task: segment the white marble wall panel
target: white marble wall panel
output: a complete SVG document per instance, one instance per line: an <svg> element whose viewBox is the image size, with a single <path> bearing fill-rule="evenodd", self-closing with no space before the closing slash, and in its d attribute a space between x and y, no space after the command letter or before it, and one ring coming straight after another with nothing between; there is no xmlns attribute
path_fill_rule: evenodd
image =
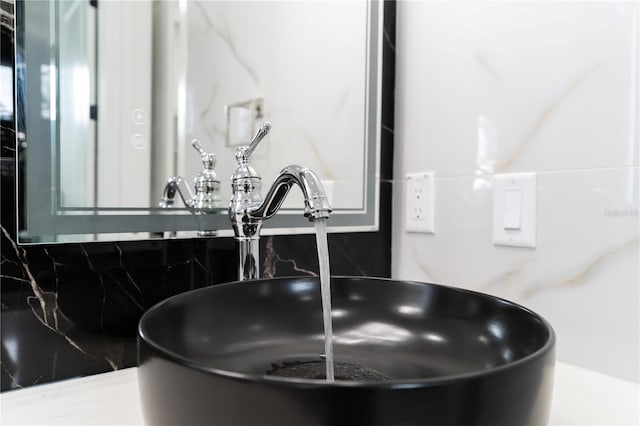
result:
<svg viewBox="0 0 640 426"><path fill-rule="evenodd" d="M235 167L234 148L225 146L226 120L223 106L264 96L265 118L273 123L272 132L254 153L254 166L262 175L265 188L281 168L289 164L302 164L312 169L323 179L334 181L334 205L341 208L361 208L364 200L363 190L365 118L365 95L367 2L312 2L271 1L267 2L191 1L188 5L189 34L187 69L187 141L196 136L202 140L204 146L218 154L217 171L222 181L223 199L230 199L230 178ZM190 154L188 146L184 150L184 167L180 172L191 178L200 167L198 156Z"/></svg>
<svg viewBox="0 0 640 426"><path fill-rule="evenodd" d="M401 139L411 138L409 143L398 144L403 168L436 170L446 176L472 175L479 173L558 170L638 165L638 139L634 135L638 113L637 100L629 96L637 90L637 2L470 2L408 2L399 7L398 43L399 47L397 91L408 95L406 100L397 104L397 130Z"/></svg>
<svg viewBox="0 0 640 426"><path fill-rule="evenodd" d="M435 282L483 291L522 303L548 318L558 333L558 360L640 382L640 293L639 250L638 87L638 2L471 2L400 2L398 9L396 136L393 234L393 278ZM492 243L492 207L494 174L506 172L538 172L537 248L498 247ZM404 175L420 171L436 171L436 234L413 234L404 232Z"/></svg>
<svg viewBox="0 0 640 426"><path fill-rule="evenodd" d="M560 360L632 380L638 380L640 305L638 258L638 168L618 168L612 169L541 173L538 177L538 243L535 249L494 246L491 237L492 203L492 178L461 177L437 179L436 220L436 233L432 235L405 233L402 220L394 220L393 265L393 278L440 283L467 288L492 294L521 303L541 314L551 322L558 335L558 356ZM395 205L402 203L403 183L399 181L394 188Z"/></svg>

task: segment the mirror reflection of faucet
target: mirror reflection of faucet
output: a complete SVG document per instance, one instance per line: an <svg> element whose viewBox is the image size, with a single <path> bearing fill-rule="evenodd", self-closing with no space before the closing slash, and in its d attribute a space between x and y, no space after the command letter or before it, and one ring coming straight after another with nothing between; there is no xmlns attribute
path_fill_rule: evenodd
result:
<svg viewBox="0 0 640 426"><path fill-rule="evenodd" d="M200 153L203 164L203 170L194 178L195 195L182 176L173 176L166 183L159 206L163 208L170 208L174 207L176 193L180 196L185 206L195 214L202 214L213 213L214 210L221 207L220 188L220 182L214 169L216 162L215 154L204 151L198 140L192 140L192 146Z"/></svg>

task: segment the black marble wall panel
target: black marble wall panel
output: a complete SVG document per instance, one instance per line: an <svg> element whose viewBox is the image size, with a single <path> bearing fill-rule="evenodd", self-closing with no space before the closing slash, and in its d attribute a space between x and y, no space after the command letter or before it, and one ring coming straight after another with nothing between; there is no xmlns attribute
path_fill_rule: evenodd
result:
<svg viewBox="0 0 640 426"><path fill-rule="evenodd" d="M21 246L16 243L15 154L15 122L3 121L1 125L0 167L2 192L0 249L1 331L0 383L2 391L128 367L136 365L136 324L143 312L166 297L199 287L236 280L235 242L229 238L157 240L72 244L48 244ZM379 232L329 234L329 244L332 275L363 275L389 277L391 270L391 188L393 153L393 120L395 2L387 2L385 6L385 19L382 130L382 151L380 228ZM318 268L314 235L309 235L263 237L261 244L261 261L264 277L317 274ZM13 44L11 27L2 25L2 63L13 65L13 54L6 54ZM3 0L2 8L12 4Z"/></svg>

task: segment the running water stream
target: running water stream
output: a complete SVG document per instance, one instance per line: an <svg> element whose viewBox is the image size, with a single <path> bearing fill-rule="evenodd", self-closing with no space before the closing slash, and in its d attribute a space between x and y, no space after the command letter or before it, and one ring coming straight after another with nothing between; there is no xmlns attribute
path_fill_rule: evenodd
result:
<svg viewBox="0 0 640 426"><path fill-rule="evenodd" d="M320 280L325 339L325 350L326 378L327 382L334 382L333 337L332 328L331 307L330 273L326 224L326 218L318 218L314 220L316 236L319 265Z"/></svg>

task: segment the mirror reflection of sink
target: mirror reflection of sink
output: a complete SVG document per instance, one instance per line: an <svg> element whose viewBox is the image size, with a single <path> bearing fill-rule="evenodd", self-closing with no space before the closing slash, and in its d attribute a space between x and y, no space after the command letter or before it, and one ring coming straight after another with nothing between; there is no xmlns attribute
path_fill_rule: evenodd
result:
<svg viewBox="0 0 640 426"><path fill-rule="evenodd" d="M148 310L139 324L139 383L146 424L295 425L482 425L493 426L538 425L547 423L552 388L555 336L549 324L536 314L516 304L486 295L444 286L359 277L332 277L332 310L336 367L336 383L324 381L323 330L319 284L316 278L284 278L222 284L174 296Z"/></svg>

